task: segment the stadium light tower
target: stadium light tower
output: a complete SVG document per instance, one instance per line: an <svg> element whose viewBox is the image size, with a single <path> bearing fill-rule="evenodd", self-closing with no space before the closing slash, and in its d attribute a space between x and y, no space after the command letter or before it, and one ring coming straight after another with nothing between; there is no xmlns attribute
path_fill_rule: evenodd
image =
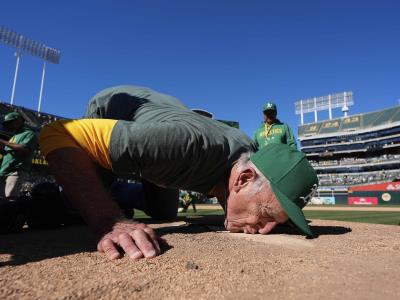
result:
<svg viewBox="0 0 400 300"><path fill-rule="evenodd" d="M353 97L353 93L350 91L347 92L337 93L319 97L315 97L295 102L295 114L301 116L301 125L305 124L304 123L304 113L314 112L314 121L317 122L318 118L317 111L329 110L329 119L332 120L332 109L337 108L341 108L346 117L350 106L354 105Z"/></svg>
<svg viewBox="0 0 400 300"><path fill-rule="evenodd" d="M16 85L21 57L24 52L37 57L43 59L42 75L39 95L38 106L38 111L40 112L43 93L44 80L45 76L46 65L46 61L56 64L58 64L60 60L60 51L56 49L47 46L41 43L29 39L22 35L8 29L0 25L0 42L10 46L16 48L15 57L16 55L16 66L15 70L12 90L10 103L13 104L15 96Z"/></svg>

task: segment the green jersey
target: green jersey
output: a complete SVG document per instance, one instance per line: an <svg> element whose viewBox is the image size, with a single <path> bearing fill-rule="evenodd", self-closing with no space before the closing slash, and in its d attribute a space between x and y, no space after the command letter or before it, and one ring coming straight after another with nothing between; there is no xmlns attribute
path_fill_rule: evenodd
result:
<svg viewBox="0 0 400 300"><path fill-rule="evenodd" d="M24 145L30 150L29 154L19 154L14 150L6 146L4 149L4 154L2 162L0 169L0 176L6 177L17 171L28 171L31 166L34 148L36 147L37 139L36 135L30 128L24 127L21 131L14 135L8 142L17 144Z"/></svg>
<svg viewBox="0 0 400 300"><path fill-rule="evenodd" d="M258 147L260 148L264 147L269 144L274 143L282 144L286 144L294 149L297 149L296 142L292 131L288 125L283 123L277 120L273 124L269 125L269 124L263 122L262 124L255 133L253 138Z"/></svg>
<svg viewBox="0 0 400 300"><path fill-rule="evenodd" d="M223 176L227 175L233 165L239 158L242 153L255 151L256 147L253 141L239 130L212 119L193 112L175 98L146 89L145 98L140 97L141 88L123 86L105 90L94 97L89 105L88 116L112 118L124 119L117 122L112 132L109 148L113 172L118 176L124 177L135 174L152 183L164 188L189 190L207 193L214 187Z"/></svg>
<svg viewBox="0 0 400 300"><path fill-rule="evenodd" d="M90 100L85 116L87 118L109 119L124 120L136 120L137 116L137 112L143 109L158 109L166 106L190 110L176 98L153 90L145 87L129 86L124 85L113 87L103 90L98 93Z"/></svg>
<svg viewBox="0 0 400 300"><path fill-rule="evenodd" d="M110 143L110 155L113 172L120 176L136 173L142 178L159 186L170 189L177 188L207 193L223 176L227 175L233 165L238 159L242 153L256 150L254 143L242 132L219 122L197 114L188 110L164 107L163 109L156 110L151 121L140 122L124 121L118 121L113 130ZM141 117L150 117L151 109Z"/></svg>

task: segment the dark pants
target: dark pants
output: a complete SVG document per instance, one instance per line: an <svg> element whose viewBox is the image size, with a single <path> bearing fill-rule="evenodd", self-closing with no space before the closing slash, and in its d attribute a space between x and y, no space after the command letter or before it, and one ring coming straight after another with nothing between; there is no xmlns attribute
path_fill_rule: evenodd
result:
<svg viewBox="0 0 400 300"><path fill-rule="evenodd" d="M135 208L144 211L146 214L154 219L167 220L171 220L177 218L177 213L179 201L179 191L177 190L167 189L159 187L149 182L145 181L141 183L129 183L117 181L112 184L111 189L111 195L116 202L117 202L123 211L131 211Z"/></svg>

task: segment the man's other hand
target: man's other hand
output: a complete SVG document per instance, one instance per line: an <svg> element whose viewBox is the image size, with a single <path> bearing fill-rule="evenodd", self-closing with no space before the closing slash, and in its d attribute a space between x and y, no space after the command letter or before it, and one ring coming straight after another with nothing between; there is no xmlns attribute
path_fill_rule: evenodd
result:
<svg viewBox="0 0 400 300"><path fill-rule="evenodd" d="M150 258L155 257L161 253L159 242L162 240L156 234L154 230L144 224L126 220L115 222L112 231L104 234L101 238L97 245L98 252L104 252L109 259L113 260L123 256L121 250L127 254L131 259Z"/></svg>

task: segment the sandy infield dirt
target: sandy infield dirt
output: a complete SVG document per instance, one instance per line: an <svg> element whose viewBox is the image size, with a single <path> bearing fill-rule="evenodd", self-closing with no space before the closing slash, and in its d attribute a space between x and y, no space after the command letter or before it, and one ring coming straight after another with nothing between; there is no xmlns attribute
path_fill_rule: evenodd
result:
<svg viewBox="0 0 400 300"><path fill-rule="evenodd" d="M400 226L377 225L316 220L312 220L310 225L317 238L308 240L289 227L281 227L268 236L256 235L233 234L223 231L222 216L209 216L181 220L177 222L152 225L170 244L164 247L164 253L156 258L133 261L127 258L114 261L109 261L95 250L95 242L86 226L75 226L54 230L30 231L0 236L0 299L381 299L400 299Z"/></svg>

